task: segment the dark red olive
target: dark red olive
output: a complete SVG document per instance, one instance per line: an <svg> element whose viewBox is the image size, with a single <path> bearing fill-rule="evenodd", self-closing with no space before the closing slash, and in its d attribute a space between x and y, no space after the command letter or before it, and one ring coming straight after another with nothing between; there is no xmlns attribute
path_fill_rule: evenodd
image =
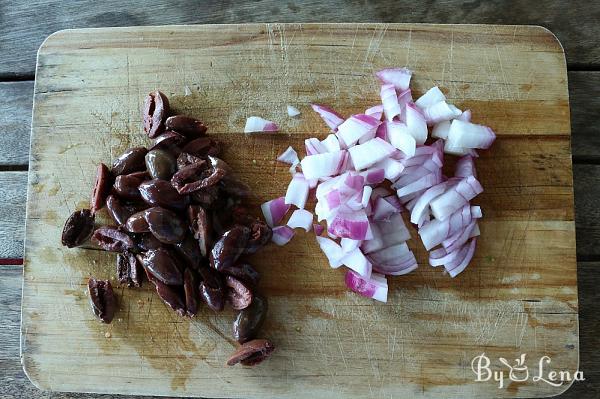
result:
<svg viewBox="0 0 600 399"><path fill-rule="evenodd" d="M117 276L118 280L121 284L125 284L129 287L135 286L136 287L140 287L142 282L142 269L141 264L136 255L128 251L126 251L117 255Z"/></svg>
<svg viewBox="0 0 600 399"><path fill-rule="evenodd" d="M247 227L239 225L235 225L234 227L224 233L222 237L215 243L210 253L210 266L218 270L234 265L238 258L243 252L247 245L248 240L250 236L250 229Z"/></svg>
<svg viewBox="0 0 600 399"><path fill-rule="evenodd" d="M101 227L94 231L92 237L92 241L106 251L121 252L128 250L132 250L135 246L133 240L126 234L113 227Z"/></svg>
<svg viewBox="0 0 600 399"><path fill-rule="evenodd" d="M205 209L214 209L218 205L220 198L220 186L212 186L192 193L191 195L193 202L200 205Z"/></svg>
<svg viewBox="0 0 600 399"><path fill-rule="evenodd" d="M184 209L189 204L189 196L179 194L169 181L157 179L144 182L139 185L139 191L144 201L152 206L159 206L171 209L178 210Z"/></svg>
<svg viewBox="0 0 600 399"><path fill-rule="evenodd" d="M123 205L117 196L112 195L108 195L106 202L108 212L112 219L119 225L124 225L129 217L136 212L136 207L129 205Z"/></svg>
<svg viewBox="0 0 600 399"><path fill-rule="evenodd" d="M226 294L227 301L233 309L237 310L241 310L247 308L252 301L253 296L251 289L242 282L236 278L230 275L225 277L225 283L228 288Z"/></svg>
<svg viewBox="0 0 600 399"><path fill-rule="evenodd" d="M76 211L71 214L65 223L62 233L61 238L62 245L72 248L81 245L89 238L93 231L95 218L91 211L87 208L82 210Z"/></svg>
<svg viewBox="0 0 600 399"><path fill-rule="evenodd" d="M166 131L154 139L153 145L149 148L150 150L159 149L168 151L172 153L176 151L176 152L180 152L176 150L187 140L184 136L176 132L172 131Z"/></svg>
<svg viewBox="0 0 600 399"><path fill-rule="evenodd" d="M175 249L182 259L185 260L187 266L193 269L197 269L199 267L200 261L204 258L201 254L198 242L191 233L188 233L184 240L174 245Z"/></svg>
<svg viewBox="0 0 600 399"><path fill-rule="evenodd" d="M141 195L138 188L143 181L143 178L137 177L139 176L128 174L130 175L120 175L116 177L114 185L115 192L117 193L119 197L124 199L131 200L136 200L141 199Z"/></svg>
<svg viewBox="0 0 600 399"><path fill-rule="evenodd" d="M156 249L162 248L166 245L161 242L151 233L145 234L140 234L137 240L137 244L139 248L143 251L155 250Z"/></svg>
<svg viewBox="0 0 600 399"><path fill-rule="evenodd" d="M183 316L185 313L185 307L184 296L180 287L174 286L170 286L165 284L153 277L147 272L148 277L151 282L155 285L156 291L158 295L164 303L177 313L179 316Z"/></svg>
<svg viewBox="0 0 600 399"><path fill-rule="evenodd" d="M260 275L250 264L246 263L238 263L234 265L227 267L221 269L221 273L233 276L242 281L251 287L256 287L260 279Z"/></svg>
<svg viewBox="0 0 600 399"><path fill-rule="evenodd" d="M88 288L92 309L95 315L103 322L109 324L113 320L116 307L116 301L110 280L98 280L92 277L88 281Z"/></svg>
<svg viewBox="0 0 600 399"><path fill-rule="evenodd" d="M113 183L112 181L113 179L108 167L105 164L101 163L98 165L96 179L93 190L90 205L91 203L91 212L94 213L102 208L110 191L110 189Z"/></svg>
<svg viewBox="0 0 600 399"><path fill-rule="evenodd" d="M166 119L165 125L167 129L175 131L182 134L189 138L194 138L199 137L205 134L208 128L200 121L193 118L181 115L176 115L170 117Z"/></svg>
<svg viewBox="0 0 600 399"><path fill-rule="evenodd" d="M243 343L256 337L264 322L268 309L268 303L266 298L259 295L255 295L250 306L247 307L239 312L233 324L233 336L239 343Z"/></svg>
<svg viewBox="0 0 600 399"><path fill-rule="evenodd" d="M148 223L150 231L159 241L168 244L174 244L183 240L186 232L186 227L182 219L173 212L167 209L160 207L155 207L145 210L145 218Z"/></svg>
<svg viewBox="0 0 600 399"><path fill-rule="evenodd" d="M146 271L165 284L170 285L183 285L183 276L175 258L168 249L160 248L156 250L151 250L142 255L141 261Z"/></svg>
<svg viewBox="0 0 600 399"><path fill-rule="evenodd" d="M206 162L203 158L187 153L183 152L179 154L179 155L176 162L177 164L177 169L180 170L186 166L196 163L201 162Z"/></svg>
<svg viewBox="0 0 600 399"><path fill-rule="evenodd" d="M194 237L197 241L201 255L205 258L208 254L208 251L212 244L211 229L208 216L205 210L200 205L190 205L188 208L188 220Z"/></svg>
<svg viewBox="0 0 600 399"><path fill-rule="evenodd" d="M127 150L114 161L112 168L112 174L116 176L145 170L145 156L148 150L144 147L135 147Z"/></svg>
<svg viewBox="0 0 600 399"><path fill-rule="evenodd" d="M184 288L186 308L186 313L188 317L193 317L197 314L198 310L199 290L198 279L195 272L191 269L187 268L184 273Z"/></svg>
<svg viewBox="0 0 600 399"><path fill-rule="evenodd" d="M215 288L207 286L203 280L199 286L200 296L210 309L217 312L224 310L225 297L223 288Z"/></svg>
<svg viewBox="0 0 600 399"><path fill-rule="evenodd" d="M168 98L164 94L157 90L148 94L144 102L143 115L143 123L144 131L148 134L149 138L155 138L165 130L165 120L170 111Z"/></svg>
<svg viewBox="0 0 600 399"><path fill-rule="evenodd" d="M151 178L169 180L176 171L176 159L167 150L155 149L148 152L145 157L145 161L146 167Z"/></svg>
<svg viewBox="0 0 600 399"><path fill-rule="evenodd" d="M246 366L253 366L260 363L269 357L275 349L274 345L269 341L265 339L254 339L243 344L231 355L227 362L228 367L239 363Z"/></svg>
<svg viewBox="0 0 600 399"><path fill-rule="evenodd" d="M229 166L223 161L218 158L212 156L208 156L209 164L207 165L203 162L199 162L188 165L181 169L173 175L171 182L180 194L188 194L215 185L229 173Z"/></svg>
<svg viewBox="0 0 600 399"><path fill-rule="evenodd" d="M126 231L133 233L143 233L150 232L149 226L146 220L144 210L136 213L129 217L125 225Z"/></svg>
<svg viewBox="0 0 600 399"><path fill-rule="evenodd" d="M248 226L251 230L250 237L244 250L244 253L249 254L253 254L270 242L272 237L272 229L264 222L258 219L256 219Z"/></svg>

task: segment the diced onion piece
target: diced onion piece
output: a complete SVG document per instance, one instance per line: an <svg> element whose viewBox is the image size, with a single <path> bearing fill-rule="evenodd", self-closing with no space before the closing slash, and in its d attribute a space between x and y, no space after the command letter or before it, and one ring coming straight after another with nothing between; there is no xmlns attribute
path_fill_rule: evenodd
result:
<svg viewBox="0 0 600 399"><path fill-rule="evenodd" d="M401 161L396 160L388 157L381 161L375 164L371 169L379 169L383 170L384 178L394 182L398 178L405 168Z"/></svg>
<svg viewBox="0 0 600 399"><path fill-rule="evenodd" d="M435 104L446 100L445 96L439 88L439 87L435 86L430 89L424 94L415 101L415 103L419 108L424 109L431 106Z"/></svg>
<svg viewBox="0 0 600 399"><path fill-rule="evenodd" d="M466 122L470 122L471 120L472 114L471 110L467 109L468 110L463 111L461 115L456 118L457 119Z"/></svg>
<svg viewBox="0 0 600 399"><path fill-rule="evenodd" d="M438 219L443 220L462 207L472 199L483 191L482 187L475 177L470 176L463 179L456 185L449 189L443 194L439 196L429 203L433 215Z"/></svg>
<svg viewBox="0 0 600 399"><path fill-rule="evenodd" d="M322 146L326 149L326 152L336 152L341 150L342 148L341 147L337 136L333 134L329 134L325 139L321 141Z"/></svg>
<svg viewBox="0 0 600 399"><path fill-rule="evenodd" d="M384 110L384 108L382 104L378 104L365 110L365 114L373 117L379 120L381 120Z"/></svg>
<svg viewBox="0 0 600 399"><path fill-rule="evenodd" d="M395 206L388 201L384 197L380 197L375 200L373 207L373 212L372 219L376 221L389 219L391 216L398 212Z"/></svg>
<svg viewBox="0 0 600 399"><path fill-rule="evenodd" d="M315 104L311 104L312 109L319 114L324 121L327 125L333 132L337 131L339 125L344 122L344 118L339 114L332 109L326 106L322 105Z"/></svg>
<svg viewBox="0 0 600 399"><path fill-rule="evenodd" d="M376 273L372 273L370 279L364 279L357 273L351 270L348 270L345 277L345 283L348 288L362 296L374 299L383 302L387 302L387 296L388 290L387 281L383 275L379 275Z"/></svg>
<svg viewBox="0 0 600 399"><path fill-rule="evenodd" d="M387 262L377 263L373 260L373 264L372 269L380 273L387 275L402 275L407 274L415 270L419 266L413 252L409 250L408 252ZM375 254L370 254L368 259L372 260ZM379 253L387 251L393 247L391 247L381 251L377 252Z"/></svg>
<svg viewBox="0 0 600 399"><path fill-rule="evenodd" d="M409 88L410 81L412 74L412 72L406 68L387 68L376 72L376 75L382 83L387 84L392 84L397 90L401 91L405 90Z"/></svg>
<svg viewBox="0 0 600 399"><path fill-rule="evenodd" d="M420 220L422 220L424 214L427 213L428 215L429 207L429 203L438 196L444 193L446 189L447 185L444 181L441 183L431 187L424 192L419 198L416 202L411 212L411 223L418 224Z"/></svg>
<svg viewBox="0 0 600 399"><path fill-rule="evenodd" d="M365 208L368 206L370 198L372 191L372 187L368 186L365 186L363 189L361 201L362 207Z"/></svg>
<svg viewBox="0 0 600 399"><path fill-rule="evenodd" d="M478 177L477 175L473 159L473 156L467 155L460 158L457 162L455 166L455 177L464 178L470 176Z"/></svg>
<svg viewBox="0 0 600 399"><path fill-rule="evenodd" d="M459 274L466 268L473 257L476 248L477 238L472 238L468 245L465 245L466 251L465 255L461 262L457 265L453 265L452 261L450 265L445 265L446 270L452 278L456 277Z"/></svg>
<svg viewBox="0 0 600 399"><path fill-rule="evenodd" d="M262 118L257 116L252 116L246 119L246 124L244 129L244 133L272 132L278 132L279 128L276 123Z"/></svg>
<svg viewBox="0 0 600 399"><path fill-rule="evenodd" d="M285 205L285 197L280 197L266 202L261 205L261 209L265 218L266 223L271 227L273 227L280 222L288 211L291 205Z"/></svg>
<svg viewBox="0 0 600 399"><path fill-rule="evenodd" d="M432 130L432 137L442 139L447 139L450 128L451 122L449 121L442 121L436 124L435 124Z"/></svg>
<svg viewBox="0 0 600 399"><path fill-rule="evenodd" d="M345 254L340 260L342 264L351 269L360 275L365 278L369 278L371 274L372 270L372 265L367 259L358 247Z"/></svg>
<svg viewBox="0 0 600 399"><path fill-rule="evenodd" d="M358 240L354 240L347 238L343 238L341 239L340 240L340 244L344 253L347 253L355 249L360 247L362 241Z"/></svg>
<svg viewBox="0 0 600 399"><path fill-rule="evenodd" d="M310 138L305 140L305 146L306 154L309 155L319 154L323 153L328 152L327 148L321 143L321 141L315 138Z"/></svg>
<svg viewBox="0 0 600 399"><path fill-rule="evenodd" d="M316 239L322 251L326 256L332 268L337 268L342 265L341 261L340 261L344 254L341 246L331 239L326 237L322 237L317 235Z"/></svg>
<svg viewBox="0 0 600 399"><path fill-rule="evenodd" d="M377 128L382 122L371 116L363 114L356 114L358 115L353 115L338 126L338 137L349 147L357 143L361 137L372 135L374 138Z"/></svg>
<svg viewBox="0 0 600 399"><path fill-rule="evenodd" d="M485 149L489 148L494 141L496 137L495 133L488 127L467 122L455 119L453 120L448 133L448 139L447 144L448 148L474 148Z"/></svg>
<svg viewBox="0 0 600 399"><path fill-rule="evenodd" d="M289 105L287 105L287 110L288 116L293 117L300 115L301 112L296 107Z"/></svg>
<svg viewBox="0 0 600 399"><path fill-rule="evenodd" d="M354 146L348 149L353 165L356 170L363 170L383 160L391 155L394 151L394 147L382 139L376 137L362 144Z"/></svg>
<svg viewBox="0 0 600 399"><path fill-rule="evenodd" d="M312 225L313 219L313 214L306 210L302 209L298 209L293 212L288 221L287 224L290 228L303 228L307 232L309 231Z"/></svg>
<svg viewBox="0 0 600 399"><path fill-rule="evenodd" d="M397 194L400 197L404 196L423 190L427 189L441 182L441 172L438 170L437 172L433 172L428 174L405 186L398 189Z"/></svg>
<svg viewBox="0 0 600 399"><path fill-rule="evenodd" d="M395 261L405 255L411 252L408 246L405 242L397 244L369 253L369 259L375 264L394 264Z"/></svg>
<svg viewBox="0 0 600 399"><path fill-rule="evenodd" d="M388 121L392 121L395 117L401 115L401 108L398 102L398 99L394 85L390 84L385 84L381 86L380 95L384 111L385 116Z"/></svg>
<svg viewBox="0 0 600 399"><path fill-rule="evenodd" d="M320 224L315 224L317 223L313 224L313 230L316 236L320 236L323 232L324 231L324 227Z"/></svg>
<svg viewBox="0 0 600 399"><path fill-rule="evenodd" d="M413 101L412 97L412 93L410 89L406 89L398 94L398 102L402 110L403 109L404 109L408 103L412 103ZM401 116L401 120L405 120L402 115Z"/></svg>
<svg viewBox="0 0 600 399"><path fill-rule="evenodd" d="M344 164L346 150L335 152L330 152L308 156L307 156L301 160L301 166L305 178L310 179L332 176L338 174Z"/></svg>
<svg viewBox="0 0 600 399"><path fill-rule="evenodd" d="M294 147L290 146L277 158L278 161L283 162L289 164L293 166L297 165L300 161L298 157L297 152L292 148Z"/></svg>
<svg viewBox="0 0 600 399"><path fill-rule="evenodd" d="M383 182L386 177L385 174L385 169L381 167L374 166L361 172L361 176L363 176L365 180L365 184L378 184Z"/></svg>
<svg viewBox="0 0 600 399"><path fill-rule="evenodd" d="M309 187L309 183L301 173L297 173L292 179L288 186L287 191L285 197L285 204L291 204L295 205L302 210L305 206L308 197Z"/></svg>
<svg viewBox="0 0 600 399"><path fill-rule="evenodd" d="M295 234L294 230L289 227L284 225L285 226L278 226L273 228L272 241L276 244L280 246L286 245L293 237Z"/></svg>
<svg viewBox="0 0 600 399"><path fill-rule="evenodd" d="M392 146L398 149L404 153L408 157L413 157L416 147L416 141L408 129L407 125L401 122L387 122L387 136Z"/></svg>
<svg viewBox="0 0 600 399"><path fill-rule="evenodd" d="M414 138L417 144L424 144L427 138L428 133L426 121L423 115L419 109L412 103L408 103L406 106L406 125L408 129L409 134Z"/></svg>
<svg viewBox="0 0 600 399"><path fill-rule="evenodd" d="M334 234L338 237L345 238L350 238L356 240L365 240L370 239L369 234L369 222L364 210L353 211L351 210L340 210L330 222L328 228L328 232Z"/></svg>
<svg viewBox="0 0 600 399"><path fill-rule="evenodd" d="M453 119L461 115L462 111L453 105L445 102L446 101L442 101L428 107L423 110L423 114L426 120L427 124L433 125L442 121L448 121Z"/></svg>

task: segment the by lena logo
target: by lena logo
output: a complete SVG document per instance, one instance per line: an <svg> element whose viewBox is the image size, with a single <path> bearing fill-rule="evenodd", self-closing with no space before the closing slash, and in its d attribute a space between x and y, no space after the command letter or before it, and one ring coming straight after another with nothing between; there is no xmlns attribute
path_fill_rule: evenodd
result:
<svg viewBox="0 0 600 399"><path fill-rule="evenodd" d="M517 382L522 382L527 381L531 378L532 382L542 382L557 387L572 381L585 381L582 371L576 371L572 373L569 371L558 371L550 370L551 358L548 356L544 356L539 359L537 370L532 370L531 376L528 366L525 366L526 354L522 354L519 358L515 359L512 366L504 357L497 358L501 364L505 366L506 370L493 370L490 368L491 362L489 358L484 353L474 357L471 363L472 370L476 376L475 382L481 382L493 380L498 383L498 388L504 388L506 380Z"/></svg>

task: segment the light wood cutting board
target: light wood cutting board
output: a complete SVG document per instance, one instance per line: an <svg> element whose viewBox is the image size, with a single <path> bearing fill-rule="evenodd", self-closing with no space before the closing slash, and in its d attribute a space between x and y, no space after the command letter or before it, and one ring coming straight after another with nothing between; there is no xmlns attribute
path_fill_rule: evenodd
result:
<svg viewBox="0 0 600 399"><path fill-rule="evenodd" d="M575 371L578 366L578 315L568 92L565 60L560 42L545 28L526 26L464 26L381 24L256 24L246 25L144 27L60 31L48 38L38 53L29 177L22 319L22 360L26 373L38 387L49 390L241 398L542 397L563 392L570 384L555 387L532 379L542 355L551 356L549 369ZM168 94L175 110L203 119L227 146L224 157L256 191L255 206L284 192L290 177L286 166L273 161L290 143L300 151L304 137L325 136L327 129L308 103L327 103L348 116L380 101L374 71L387 66L406 66L415 71L413 86L417 95L437 84L460 109L472 109L475 122L491 126L498 134L498 141L476 161L484 192L474 202L483 206L482 236L471 267L454 279L427 265L425 252L417 238L410 242L421 268L407 276L391 278L387 305L351 294L344 286L342 270L330 270L312 235L299 233L289 246L268 248L252 260L263 274L261 286L270 299L270 313L263 332L278 348L271 360L255 368L225 367L224 362L233 349L230 337L232 311L216 315L204 308L195 321L179 318L162 304L148 284L141 289L117 288L120 309L112 325L98 324L89 308L86 287L87 277L114 278L115 255L84 249L67 250L59 245L63 221L76 208L87 207L97 162L108 163L129 146L149 144L141 129L140 111L145 94L157 88ZM526 382L476 382L470 360L485 352L493 370L508 372L498 358L514 359L525 353L531 375ZM247 137L241 134L246 117L257 114L280 123L282 134ZM286 104L298 107L303 114L294 120L287 117Z"/></svg>

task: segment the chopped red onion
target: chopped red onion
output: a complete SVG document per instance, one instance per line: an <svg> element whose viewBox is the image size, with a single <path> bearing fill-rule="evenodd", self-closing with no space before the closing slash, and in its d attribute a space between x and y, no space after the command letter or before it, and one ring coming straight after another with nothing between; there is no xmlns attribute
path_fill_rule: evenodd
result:
<svg viewBox="0 0 600 399"><path fill-rule="evenodd" d="M379 104L369 108L363 112L367 115L371 116L376 119L381 120L384 110L383 104Z"/></svg>
<svg viewBox="0 0 600 399"><path fill-rule="evenodd" d="M427 138L428 131L426 121L424 116L418 108L412 103L408 103L406 106L406 125L409 133L415 140L417 144L424 144Z"/></svg>
<svg viewBox="0 0 600 399"><path fill-rule="evenodd" d="M496 137L495 133L488 127L467 122L456 119L452 121L448 134L447 144L448 148L475 148L486 149L490 147L494 141Z"/></svg>
<svg viewBox="0 0 600 399"><path fill-rule="evenodd" d="M317 235L316 239L322 251L328 259L329 263L332 268L336 268L342 265L342 262L340 261L344 254L341 246L331 239L326 237L322 237Z"/></svg>
<svg viewBox="0 0 600 399"><path fill-rule="evenodd" d="M337 131L339 125L344 121L343 117L332 109L326 106L315 104L311 104L312 109L319 114L324 121L327 125L333 132Z"/></svg>
<svg viewBox="0 0 600 399"><path fill-rule="evenodd" d="M351 270L348 270L345 277L346 287L362 296L374 299L383 302L387 302L387 294L388 290L387 281L384 276L376 273L372 273L370 279L363 278L357 273Z"/></svg>
<svg viewBox="0 0 600 399"><path fill-rule="evenodd" d="M376 76L379 78L382 83L387 84L392 84L396 89L400 91L407 90L409 87L412 72L406 68L388 68L376 72Z"/></svg>
<svg viewBox="0 0 600 399"><path fill-rule="evenodd" d="M281 221L290 208L290 205L285 205L285 197L280 197L266 202L261 205L261 209L265 218L266 223L271 227L273 227Z"/></svg>
<svg viewBox="0 0 600 399"><path fill-rule="evenodd" d="M344 253L348 253L355 249L360 247L362 241L358 240L354 240L347 238L341 238L340 240L340 244Z"/></svg>
<svg viewBox="0 0 600 399"><path fill-rule="evenodd" d="M283 162L289 164L293 166L296 166L300 161L296 152L291 145L277 158L278 161Z"/></svg>
<svg viewBox="0 0 600 399"><path fill-rule="evenodd" d="M398 99L394 85L390 84L385 84L381 86L380 95L384 111L385 116L388 121L392 121L396 116L400 116L401 112L401 108L398 102Z"/></svg>
<svg viewBox="0 0 600 399"><path fill-rule="evenodd" d="M341 209L344 207L340 207L340 209L329 224L327 231L341 238L350 238L356 240L366 240L370 239L369 234L369 222L364 210Z"/></svg>
<svg viewBox="0 0 600 399"><path fill-rule="evenodd" d="M353 115L338 126L338 136L347 146L351 146L355 144L364 136L375 136L377 128L382 122L371 116L363 114L356 114L358 115Z"/></svg>
<svg viewBox="0 0 600 399"><path fill-rule="evenodd" d="M300 115L301 112L296 107L289 105L287 105L287 110L288 116L293 117Z"/></svg>
<svg viewBox="0 0 600 399"><path fill-rule="evenodd" d="M477 195L483 191L482 187L475 177L470 176L463 179L457 184L448 189L447 191L430 202L431 213L438 219L443 220L462 207Z"/></svg>
<svg viewBox="0 0 600 399"><path fill-rule="evenodd" d="M415 101L415 103L419 108L424 109L429 107L437 103L442 102L446 100L445 96L437 85L431 88L424 94Z"/></svg>
<svg viewBox="0 0 600 399"><path fill-rule="evenodd" d="M386 123L387 137L392 145L394 147L398 149L404 153L408 157L412 157L416 149L416 141L405 123L392 121Z"/></svg>
<svg viewBox="0 0 600 399"><path fill-rule="evenodd" d="M449 104L444 101L442 101L428 107L423 110L423 114L425 117L427 124L432 125L443 121L447 121L456 118L461 115L462 111L453 105Z"/></svg>
<svg viewBox="0 0 600 399"><path fill-rule="evenodd" d="M477 175L474 163L473 156L467 155L460 158L457 162L455 166L455 177L464 178L470 176L477 177Z"/></svg>
<svg viewBox="0 0 600 399"><path fill-rule="evenodd" d="M433 126L432 133L432 137L442 139L447 139L449 130L450 130L451 122L447 120L438 123Z"/></svg>
<svg viewBox="0 0 600 399"><path fill-rule="evenodd" d="M305 206L308 197L309 189L309 184L308 182L301 173L296 173L288 186L287 191L285 197L285 204L292 204L297 206L298 208L303 209Z"/></svg>
<svg viewBox="0 0 600 399"><path fill-rule="evenodd" d="M411 223L418 224L422 219L425 214L429 215L429 203L435 198L445 192L448 183L443 182L431 187L424 192L418 199L412 209L411 214Z"/></svg>
<svg viewBox="0 0 600 399"><path fill-rule="evenodd" d="M445 267L451 277L453 278L463 271L469 263L473 257L476 247L477 238L472 238L469 243L469 244L464 246L463 249L466 248L465 254L461 262L457 264L456 260L452 261L445 265ZM456 258L460 258L460 255Z"/></svg>
<svg viewBox="0 0 600 399"><path fill-rule="evenodd" d="M326 152L336 152L342 149L340 145L339 141L336 135L332 134L329 134L326 139L322 140L321 142L322 146L326 149Z"/></svg>
<svg viewBox="0 0 600 399"><path fill-rule="evenodd" d="M295 234L294 230L287 226L278 226L273 228L273 232L272 241L276 244L280 246L286 245L293 237Z"/></svg>
<svg viewBox="0 0 600 399"><path fill-rule="evenodd" d="M309 155L320 154L324 153L329 152L327 148L321 143L321 141L315 138L310 138L305 140L305 146L306 154Z"/></svg>
<svg viewBox="0 0 600 399"><path fill-rule="evenodd" d="M471 110L467 109L468 110L463 111L461 115L456 118L457 119L466 122L470 122L471 120L472 114Z"/></svg>
<svg viewBox="0 0 600 399"><path fill-rule="evenodd" d="M313 221L313 214L306 210L302 209L298 209L293 212L288 221L287 224L290 228L303 228L307 233L310 229Z"/></svg>
<svg viewBox="0 0 600 399"><path fill-rule="evenodd" d="M370 277L372 270L372 265L367 259L358 247L345 254L340 260L342 264L351 269L363 277L366 278Z"/></svg>
<svg viewBox="0 0 600 399"><path fill-rule="evenodd" d="M344 165L346 150L336 152L319 154L307 156L301 160L301 165L305 178L310 179L332 176L338 174L341 169Z"/></svg>
<svg viewBox="0 0 600 399"><path fill-rule="evenodd" d="M387 142L379 138L376 137L362 144L356 145L348 149L353 164L356 170L363 170L389 157L394 151L394 147Z"/></svg>
<svg viewBox="0 0 600 399"><path fill-rule="evenodd" d="M313 224L313 230L316 236L320 236L323 232L324 231L324 227L322 225L318 224L314 223L316 224Z"/></svg>
<svg viewBox="0 0 600 399"><path fill-rule="evenodd" d="M244 133L249 133L270 132L276 132L280 129L274 122L256 116L252 116L246 119L246 124L244 129Z"/></svg>

